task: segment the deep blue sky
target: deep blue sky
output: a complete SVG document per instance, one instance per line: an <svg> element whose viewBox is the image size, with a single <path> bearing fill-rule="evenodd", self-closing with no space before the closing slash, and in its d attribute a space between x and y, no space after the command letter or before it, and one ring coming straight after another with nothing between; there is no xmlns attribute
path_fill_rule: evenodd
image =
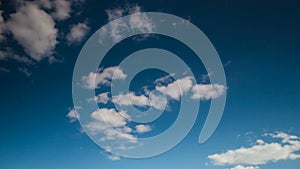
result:
<svg viewBox="0 0 300 169"><path fill-rule="evenodd" d="M195 169L202 168L229 168L235 165L215 166L207 156L217 153L225 152L230 149L235 149L252 146L258 138L271 142L263 137L263 133L272 133L280 131L300 136L300 70L299 66L300 60L300 3L296 1L196 1L107 1L88 0L72 7L71 17L61 20L55 20L55 27L59 30L57 38L58 43L53 49L53 55L61 61L50 64L45 58L40 61L33 60L34 64L22 63L10 56L0 60L1 91L0 98L0 169L30 169L34 168L51 169L99 168L103 169L118 168L137 168L146 169L155 168L159 169L168 168L178 169L185 168ZM84 43L95 31L108 22L105 10L123 6L126 4L138 4L145 11L166 12L187 19L201 29L211 41L218 52L225 69L228 89L226 106L221 122L212 137L204 144L198 144L198 137L206 117L209 103L205 101L195 124L191 131L181 143L170 151L156 157L141 159L130 159L122 158L116 161L109 160L106 153L100 148L84 133L80 133L80 126L78 122L71 123L66 116L73 106L72 97L72 75L76 59ZM182 53L175 42L174 49L171 42L166 45L167 40L150 38L146 41L138 42L128 40L127 45L123 51L137 50L144 45L169 48L175 52ZM65 37L70 30L71 25L80 22L86 22L89 28L84 38L79 42L69 45ZM0 41L2 52L7 46L22 57L31 58L30 54L26 53L23 46L14 39L14 35L8 31L4 35L5 39ZM278 169L282 168L297 169L300 165L300 159L294 160L284 160L259 166L263 169ZM1 8L5 22L10 20L10 14L16 12L15 3L2 1ZM201 63L193 63L192 56L182 56L186 61L191 63L191 67L197 69L194 73L200 76L206 73L201 67ZM108 65L125 56L121 48L107 59ZM19 67L26 67L30 73L29 77L20 71Z"/></svg>

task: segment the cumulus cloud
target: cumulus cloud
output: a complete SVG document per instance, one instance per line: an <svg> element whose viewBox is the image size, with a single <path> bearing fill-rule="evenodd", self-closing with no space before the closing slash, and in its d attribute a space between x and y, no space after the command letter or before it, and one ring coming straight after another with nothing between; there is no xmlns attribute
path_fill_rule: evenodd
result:
<svg viewBox="0 0 300 169"><path fill-rule="evenodd" d="M144 125L140 124L140 125L135 126L135 131L138 133L143 133L148 132L152 130L150 126L148 125Z"/></svg>
<svg viewBox="0 0 300 169"><path fill-rule="evenodd" d="M217 84L196 84L198 85L194 85L192 88L193 95L192 96L193 99L198 99L205 100L214 99L219 97L225 93L226 89L227 88L223 85Z"/></svg>
<svg viewBox="0 0 300 169"><path fill-rule="evenodd" d="M18 8L16 13L10 15L10 19L7 23L7 27L11 32L14 37L20 45L24 48L25 52L35 60L38 61L42 60L44 58L51 56L55 47L57 43L57 30L55 27L55 23L52 17L43 10L39 8L36 4L28 2Z"/></svg>
<svg viewBox="0 0 300 169"><path fill-rule="evenodd" d="M157 90L168 96L173 99L179 100L180 96L181 96L186 93L192 88L193 84L191 78L193 77L188 76L177 80L172 83L170 83L166 86L156 86L156 90Z"/></svg>
<svg viewBox="0 0 300 169"><path fill-rule="evenodd" d="M67 115L67 116L70 120L70 122L74 122L80 119L80 115L78 114L77 109L79 109L79 107L75 107L71 109L70 109Z"/></svg>
<svg viewBox="0 0 300 169"><path fill-rule="evenodd" d="M93 121L90 122L85 126L90 133L95 135L100 133L104 135L103 137L99 138L99 141L104 141L108 140L113 141L124 143L133 143L137 143L137 140L135 136L130 133L132 133L132 129L131 128L127 126L130 121L130 116L124 111L122 111L118 112L117 110L113 109L102 108L95 111L91 114Z"/></svg>
<svg viewBox="0 0 300 169"><path fill-rule="evenodd" d="M114 103L119 105L122 106L134 105L143 107L144 106L148 106L149 104L148 98L146 96L142 95L135 95L135 93L131 92L130 92L126 94L120 94L112 97L112 100Z"/></svg>
<svg viewBox="0 0 300 169"><path fill-rule="evenodd" d="M90 28L88 27L87 23L79 23L77 24L72 26L70 31L67 35L66 38L69 44L70 44L82 41L82 40L86 35Z"/></svg>
<svg viewBox="0 0 300 169"><path fill-rule="evenodd" d="M128 76L117 66L112 66L114 67L110 67L103 69L101 69L100 72L94 73L96 72L90 72L89 75L85 76L82 77L83 83L84 83L84 87L90 89L94 89L98 87L100 85L109 85L112 79L114 78L114 80L120 79L124 79Z"/></svg>
<svg viewBox="0 0 300 169"><path fill-rule="evenodd" d="M52 15L55 19L60 20L64 20L70 17L71 9L71 2L66 0L55 0L52 5L54 8L55 12L52 13Z"/></svg>
<svg viewBox="0 0 300 169"><path fill-rule="evenodd" d="M300 149L300 139L296 136L281 132L274 134L266 134L274 138L280 138L281 142L274 141L269 143L261 139L257 140L255 145L247 148L242 147L234 150L228 150L226 153L214 154L207 157L213 161L214 165L218 165L222 166L227 165L238 165L233 169L243 169L242 167L245 165L252 167L273 162L273 163L282 160L292 160L300 158L300 154L298 153Z"/></svg>

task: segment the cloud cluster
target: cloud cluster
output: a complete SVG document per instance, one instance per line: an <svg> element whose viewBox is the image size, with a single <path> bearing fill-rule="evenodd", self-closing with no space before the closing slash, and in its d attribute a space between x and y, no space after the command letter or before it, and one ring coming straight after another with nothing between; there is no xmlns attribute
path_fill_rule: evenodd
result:
<svg viewBox="0 0 300 169"><path fill-rule="evenodd" d="M300 158L300 154L296 152L300 151L300 140L298 136L286 134L288 133L279 132L275 134L272 133L264 134L269 136L273 139L277 138L282 140L279 142L274 141L272 142L266 142L261 139L257 140L255 145L247 148L242 147L234 150L228 150L226 153L214 154L207 157L212 160L214 165L224 166L227 165L237 165L233 169L248 169L259 168L258 165L267 164L267 163L276 162L280 160L292 160Z"/></svg>

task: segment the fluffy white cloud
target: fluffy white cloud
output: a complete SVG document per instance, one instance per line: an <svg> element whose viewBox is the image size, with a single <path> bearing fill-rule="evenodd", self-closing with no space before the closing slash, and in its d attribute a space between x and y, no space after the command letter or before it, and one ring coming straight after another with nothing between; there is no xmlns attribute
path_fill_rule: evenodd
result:
<svg viewBox="0 0 300 169"><path fill-rule="evenodd" d="M216 84L197 84L192 87L192 91L193 93L192 98L195 99L207 100L217 98L224 94L226 90L226 87L224 85Z"/></svg>
<svg viewBox="0 0 300 169"><path fill-rule="evenodd" d="M70 31L67 35L66 38L69 44L76 42L80 42L86 35L89 30L90 29L86 23L79 23L77 24L72 26L71 30Z"/></svg>
<svg viewBox="0 0 300 169"><path fill-rule="evenodd" d="M114 103L119 105L122 106L134 105L143 107L144 106L148 106L149 104L148 98L146 96L142 95L138 96L136 95L132 92L125 94L120 94L112 97L112 100Z"/></svg>
<svg viewBox="0 0 300 169"><path fill-rule="evenodd" d="M227 152L208 156L208 158L212 160L215 165L246 165L255 166L272 162L276 162L282 160L296 159L300 158L300 154L296 153L300 150L300 139L296 136L290 135L286 133L281 132L276 134L267 134L275 138L279 138L283 140L280 142L272 142L268 143L260 139L255 142L259 143L247 148L242 147L234 150L228 150Z"/></svg>
<svg viewBox="0 0 300 169"><path fill-rule="evenodd" d="M66 0L55 0L52 5L54 8L55 12L52 13L52 15L55 19L60 20L64 20L70 17L71 9L71 2Z"/></svg>
<svg viewBox="0 0 300 169"><path fill-rule="evenodd" d="M136 137L131 134L133 130L129 127L127 125L130 120L130 116L123 111L119 112L118 112L114 109L110 109L104 108L94 111L91 115L93 121L90 122L85 126L90 133L95 135L100 133L104 135L104 136L99 139L99 141L105 141L107 140L119 142L123 144L125 140L125 143L137 143L137 141Z"/></svg>
<svg viewBox="0 0 300 169"><path fill-rule="evenodd" d="M128 76L127 75L123 73L122 69L121 69L117 66L112 66L114 67L110 67L100 70L101 71L96 73L94 72L90 72L88 76L83 76L82 79L84 83L84 87L88 88L89 89L94 89L98 87L100 85L109 85L113 77L114 79L115 80L120 79L124 79Z"/></svg>
<svg viewBox="0 0 300 169"><path fill-rule="evenodd" d="M91 115L92 118L98 121L105 121L105 122L113 127L121 127L126 125L127 124L127 120L120 114L126 115L126 112L121 112L117 113L115 109L111 109L103 108L93 112Z"/></svg>
<svg viewBox="0 0 300 169"><path fill-rule="evenodd" d="M135 131L138 133L143 133L148 132L152 130L150 126L148 125L144 125L140 124L140 125L135 126Z"/></svg>
<svg viewBox="0 0 300 169"><path fill-rule="evenodd" d="M246 166L238 165L232 168L230 169L259 169L259 167L257 166Z"/></svg>
<svg viewBox="0 0 300 169"><path fill-rule="evenodd" d="M76 110L80 108L79 107L75 107L71 109L70 110L67 115L67 116L70 120L70 122L74 122L80 119L80 116Z"/></svg>
<svg viewBox="0 0 300 169"><path fill-rule="evenodd" d="M156 90L157 90L168 96L173 99L179 100L180 96L186 93L192 88L193 84L191 78L193 77L188 76L177 80L172 83L170 83L166 86L156 86Z"/></svg>
<svg viewBox="0 0 300 169"><path fill-rule="evenodd" d="M44 11L39 8L36 4L28 2L18 8L16 13L10 15L10 19L7 23L7 27L12 33L17 42L22 45L27 54L37 61L39 61L53 54L53 49L54 49L57 43L56 36L57 38L57 30L55 27L55 23L52 17Z"/></svg>

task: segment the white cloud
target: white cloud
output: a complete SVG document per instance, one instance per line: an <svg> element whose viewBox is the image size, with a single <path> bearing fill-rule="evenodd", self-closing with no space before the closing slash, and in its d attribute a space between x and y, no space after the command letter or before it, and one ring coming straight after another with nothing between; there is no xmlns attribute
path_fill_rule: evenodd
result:
<svg viewBox="0 0 300 169"><path fill-rule="evenodd" d="M95 135L101 133L105 136L99 138L99 141L107 141L105 140L115 141L123 144L125 140L125 143L137 143L137 139L131 134L132 130L131 128L127 126L127 125L130 120L130 116L123 111L119 112L118 113L115 109L111 109L104 108L97 110L92 113L91 116L94 119L85 126L90 133Z"/></svg>
<svg viewBox="0 0 300 169"><path fill-rule="evenodd" d="M113 77L114 79L115 80L120 79L124 79L128 76L127 75L123 73L122 69L121 69L117 66L113 66L115 67L110 67L103 69L101 69L99 73L90 72L88 76L83 76L82 79L84 83L84 87L88 88L89 89L94 89L98 87L100 85L109 85Z"/></svg>
<svg viewBox="0 0 300 169"><path fill-rule="evenodd" d="M130 18L130 22L129 20L130 27L132 30L136 30L138 32L145 33L149 32L153 32L155 30L155 26L152 22L150 18L144 13L141 13L141 7L137 5L133 6L134 7L129 8L129 14L140 13L140 15L132 15Z"/></svg>
<svg viewBox="0 0 300 169"><path fill-rule="evenodd" d="M116 155L113 154L113 155L108 156L108 160L109 159L113 161L120 160L120 157Z"/></svg>
<svg viewBox="0 0 300 169"><path fill-rule="evenodd" d="M71 9L71 2L66 0L55 0L52 5L53 5L55 12L52 13L52 15L55 19L60 20L64 20L70 17Z"/></svg>
<svg viewBox="0 0 300 169"><path fill-rule="evenodd" d="M51 56L55 47L57 43L56 36L57 38L57 30L55 27L55 23L51 16L41 9L35 4L28 2L18 8L16 13L10 15L10 19L7 23L7 27L12 33L17 42L22 45L26 53L30 56L35 60L39 61L47 57Z"/></svg>
<svg viewBox="0 0 300 169"><path fill-rule="evenodd" d="M77 109L80 109L80 107L75 107L71 109L70 110L67 115L67 116L70 120L70 122L74 122L80 119L80 115L78 114Z"/></svg>
<svg viewBox="0 0 300 169"><path fill-rule="evenodd" d="M163 95L156 94L152 92L151 92L149 96L150 106L151 106L159 110L162 110L166 108L168 102L167 101L166 97Z"/></svg>
<svg viewBox="0 0 300 169"><path fill-rule="evenodd" d="M102 93L96 96L95 98L96 102L100 103L107 104L107 103L110 99L108 95L109 93L110 92L106 92Z"/></svg>
<svg viewBox="0 0 300 169"><path fill-rule="evenodd" d="M245 166L240 165L236 166L230 169L259 169L259 167L257 166Z"/></svg>
<svg viewBox="0 0 300 169"><path fill-rule="evenodd" d="M143 107L144 106L148 106L149 104L148 98L146 96L142 95L138 96L136 95L132 92L125 94L120 94L112 97L112 100L114 103L119 105L122 106L134 105Z"/></svg>
<svg viewBox="0 0 300 169"><path fill-rule="evenodd" d="M195 99L207 100L217 98L224 94L226 90L226 87L224 85L216 84L198 84L193 86L192 91L193 93L192 98Z"/></svg>
<svg viewBox="0 0 300 169"><path fill-rule="evenodd" d="M118 42L122 39L124 35L133 30L137 32L142 33L152 32L155 30L155 26L149 17L144 13L142 13L141 6L137 5L126 4L123 8L119 7L114 9L110 9L106 10L109 22L117 19L125 15L137 13L140 13L140 15L131 15L129 18L129 22L128 24L120 20L112 22L110 25L110 29L108 30L104 30L100 31L100 37L99 42L102 43L104 42L104 37L108 36L112 38L113 42ZM146 35L142 35L142 38L145 38L149 36L145 34Z"/></svg>
<svg viewBox="0 0 300 169"><path fill-rule="evenodd" d="M135 126L135 129L137 133L143 133L148 132L152 130L150 126L148 125L144 125L140 124L140 125Z"/></svg>
<svg viewBox="0 0 300 169"><path fill-rule="evenodd" d="M166 86L156 86L156 90L160 91L168 96L173 99L179 100L179 97L184 94L186 93L192 88L193 84L190 76L188 76L177 80L172 83L171 83Z"/></svg>
<svg viewBox="0 0 300 169"><path fill-rule="evenodd" d="M255 142L259 143L247 148L242 147L234 150L228 150L226 153L214 154L207 157L212 160L215 165L222 165L220 166L229 165L246 165L255 166L279 161L280 160L291 160L300 158L300 154L296 153L300 150L300 142L299 137L280 132L276 134L268 134L273 138L278 138L282 139L281 142L272 142L268 143L260 139Z"/></svg>
<svg viewBox="0 0 300 169"><path fill-rule="evenodd" d="M93 112L91 115L92 118L98 121L103 121L112 126L113 127L121 127L126 125L127 123L127 119L126 119L120 114L125 114L126 116L126 112L121 112L117 113L115 109L111 109L103 108Z"/></svg>
<svg viewBox="0 0 300 169"><path fill-rule="evenodd" d="M77 24L72 26L71 30L70 31L67 35L66 38L69 44L76 42L80 42L86 35L89 30L90 29L86 23L79 23Z"/></svg>

